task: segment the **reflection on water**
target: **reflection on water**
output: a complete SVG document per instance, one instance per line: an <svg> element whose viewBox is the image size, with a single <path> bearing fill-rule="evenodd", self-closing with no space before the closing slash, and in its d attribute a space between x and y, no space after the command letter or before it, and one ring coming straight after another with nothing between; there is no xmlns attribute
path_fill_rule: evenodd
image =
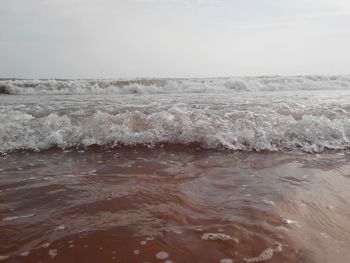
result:
<svg viewBox="0 0 350 263"><path fill-rule="evenodd" d="M98 149L90 149L86 151L50 151L38 153L15 153L2 158L0 162L0 260L8 262L198 262L348 262L350 248L349 205L350 195L349 174L349 155L345 153L333 153L317 155L282 153L231 153L173 146L153 149L143 148L122 148L109 151Z"/></svg>

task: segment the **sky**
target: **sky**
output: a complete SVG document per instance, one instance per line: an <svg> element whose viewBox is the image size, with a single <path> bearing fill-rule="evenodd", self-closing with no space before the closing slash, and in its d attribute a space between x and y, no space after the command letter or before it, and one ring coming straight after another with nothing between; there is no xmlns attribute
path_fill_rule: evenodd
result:
<svg viewBox="0 0 350 263"><path fill-rule="evenodd" d="M269 75L350 74L350 0L344 0L0 0L0 77L35 78L123 78L146 77L208 77Z"/></svg>

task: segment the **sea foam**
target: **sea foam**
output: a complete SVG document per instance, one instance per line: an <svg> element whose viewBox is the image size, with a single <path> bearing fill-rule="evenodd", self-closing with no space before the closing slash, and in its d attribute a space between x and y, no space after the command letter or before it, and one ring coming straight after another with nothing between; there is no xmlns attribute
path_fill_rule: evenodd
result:
<svg viewBox="0 0 350 263"><path fill-rule="evenodd" d="M314 76L290 76L292 77L278 76L245 77L194 79L138 79L116 80L13 80L0 80L0 94L55 94L126 94L139 93L143 94L168 93L202 93L225 92L273 91L290 90L303 90L350 89L350 75L336 76Z"/></svg>
<svg viewBox="0 0 350 263"><path fill-rule="evenodd" d="M1 80L0 84L2 93L17 94L18 96L4 95L0 97L0 153L5 154L12 151L23 150L39 151L55 147L64 149L72 147L88 147L94 145L113 147L141 145L152 146L167 144L195 144L207 149L222 149L236 151L289 151L322 152L328 149L335 150L350 149L350 76L312 76L284 77L269 77L224 78L210 79L159 79L114 81L110 80Z"/></svg>
<svg viewBox="0 0 350 263"><path fill-rule="evenodd" d="M117 146L124 145L131 146L139 144L150 145L165 144L186 144L197 143L204 148L237 150L242 151L271 151L300 150L308 152L321 152L327 149L339 150L350 148L350 119L341 116L331 119L324 116L318 116L306 114L297 119L292 116L283 115L273 112L267 114L239 111L225 112L214 110L196 110L184 107L172 107L166 110L161 110L151 113L146 113L136 110L114 114L98 111L91 115L83 116L77 119L67 114L50 113L46 116L38 116L30 115L24 112L13 112L9 111L5 114L0 114L2 121L0 125L0 152L8 152L16 150L31 150L38 151L47 149L54 146L65 148L79 146L104 145Z"/></svg>

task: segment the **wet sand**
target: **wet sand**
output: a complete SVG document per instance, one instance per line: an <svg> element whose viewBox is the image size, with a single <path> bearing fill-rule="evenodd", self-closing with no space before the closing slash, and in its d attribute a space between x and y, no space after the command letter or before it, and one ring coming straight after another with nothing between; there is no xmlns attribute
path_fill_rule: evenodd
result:
<svg viewBox="0 0 350 263"><path fill-rule="evenodd" d="M109 150L102 149L74 150L69 151L53 150L36 153L31 152L15 153L0 158L0 262L6 262L227 262L342 262L349 262L350 254L350 169L348 153L305 154L301 153L235 153L205 150L194 147L171 147L154 148L130 147Z"/></svg>

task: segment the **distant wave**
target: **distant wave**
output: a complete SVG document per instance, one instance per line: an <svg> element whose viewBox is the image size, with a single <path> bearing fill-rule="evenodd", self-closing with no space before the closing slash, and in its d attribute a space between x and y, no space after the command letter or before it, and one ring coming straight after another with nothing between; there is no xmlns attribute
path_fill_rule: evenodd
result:
<svg viewBox="0 0 350 263"><path fill-rule="evenodd" d="M13 110L0 113L0 152L9 152L17 150L31 150L38 151L55 147L66 148L78 146L106 145L113 146L125 145L130 146L142 144L150 146L160 144L199 144L202 148L217 149L227 149L236 151L288 151L299 150L307 152L322 152L327 149L339 150L350 148L350 122L349 113L343 110L333 109L331 118L321 114L317 115L305 112L301 115L293 115L292 112L271 111L264 113L245 111L236 111L226 112L218 110L205 110L174 106L168 109L146 114L137 110L114 114L99 111L77 118L72 115L60 115L53 113L43 116L34 116L25 112Z"/></svg>
<svg viewBox="0 0 350 263"><path fill-rule="evenodd" d="M333 90L346 89L350 89L350 75L342 76L302 76L286 77L282 76L254 77L219 78L207 79L144 79L122 80L24 80L0 80L0 94L24 95L43 94L129 94L135 93L146 94L169 93L205 93L228 92L247 92L297 90L324 90L329 89Z"/></svg>

